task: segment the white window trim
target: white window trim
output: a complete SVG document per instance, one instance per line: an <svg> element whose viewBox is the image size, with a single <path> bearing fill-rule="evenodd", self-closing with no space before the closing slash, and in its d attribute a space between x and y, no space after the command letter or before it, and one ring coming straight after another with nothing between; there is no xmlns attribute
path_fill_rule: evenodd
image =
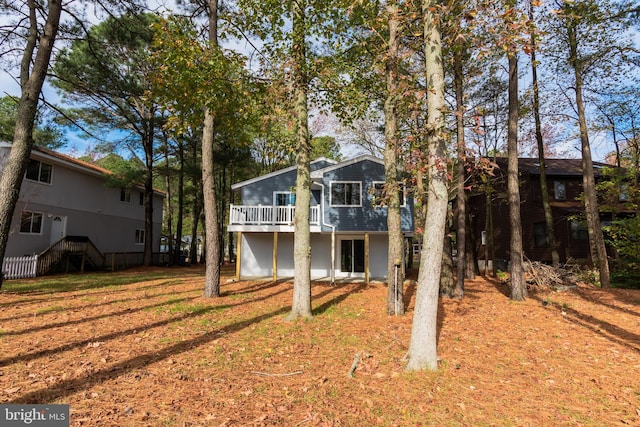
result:
<svg viewBox="0 0 640 427"><path fill-rule="evenodd" d="M119 200L122 203L129 204L130 206L131 202L131 189L123 187L120 187ZM122 193L124 190L125 194L124 201L122 198ZM128 201L127 198L127 194L128 196Z"/></svg>
<svg viewBox="0 0 640 427"><path fill-rule="evenodd" d="M273 206L277 206L276 202L277 200L277 195L282 194L292 195L291 194L295 195L295 192L291 191L274 191L273 194ZM293 205L283 205L286 206L295 206Z"/></svg>
<svg viewBox="0 0 640 427"><path fill-rule="evenodd" d="M352 242L352 245L354 240L364 240L364 236L354 235L346 235L339 237L337 244L338 255L337 258L336 273L341 277L355 277L359 278L361 277L365 277L365 272L359 272L345 271L341 270L342 266L341 260L342 258L342 242L346 240ZM365 265L365 271L366 269L366 263ZM352 268L353 270L353 263Z"/></svg>
<svg viewBox="0 0 640 427"><path fill-rule="evenodd" d="M630 194L631 188L628 182L624 182L620 184L619 193L620 191L619 196L618 198L620 202L627 202L631 200Z"/></svg>
<svg viewBox="0 0 640 427"><path fill-rule="evenodd" d="M146 234L144 229L137 229L135 230L134 239L134 244L137 245L144 245L145 243L146 238ZM139 242L137 238L138 237L138 233L139 231L143 238L142 242Z"/></svg>
<svg viewBox="0 0 640 427"><path fill-rule="evenodd" d="M41 217L41 223L40 232L36 233L32 232L25 232L21 231L22 226L22 222L20 222L19 233L19 234L26 235L43 235L44 223L44 217L45 219L44 213L35 211L24 210L20 213L20 217L22 221L22 214L26 212L32 213L31 214L33 220L33 215L39 214ZM32 226L32 221L31 224Z"/></svg>
<svg viewBox="0 0 640 427"><path fill-rule="evenodd" d="M401 209L407 206L406 200L407 202L406 186L401 182L397 183L402 187L402 192L403 196L400 205ZM372 185L371 186L374 190L375 192L375 185L377 184L381 184L383 185L387 182L383 181L372 181ZM387 208L388 204L383 205L381 206L376 204L373 208Z"/></svg>
<svg viewBox="0 0 640 427"><path fill-rule="evenodd" d="M567 199L566 194L567 190L566 185L566 181L560 180L554 180L554 199L557 200L565 200ZM557 185L562 185L563 191L564 193L562 198L558 197Z"/></svg>
<svg viewBox="0 0 640 427"><path fill-rule="evenodd" d="M362 207L362 188L363 186L362 181L348 181L339 180L335 181L330 181L329 186L329 205L332 207ZM333 204L333 193L332 188L334 184L359 184L360 191L359 192L359 197L360 203L351 205L339 204Z"/></svg>
<svg viewBox="0 0 640 427"><path fill-rule="evenodd" d="M34 161L39 163L38 175L38 179L36 180L28 178L27 177L27 171L25 171L24 179L27 181L40 184L45 185L51 186L53 182L54 169L54 165L49 163L44 162L40 160L34 159L30 159L30 161ZM41 172L43 163L51 167L50 180L49 182L43 181L40 180Z"/></svg>

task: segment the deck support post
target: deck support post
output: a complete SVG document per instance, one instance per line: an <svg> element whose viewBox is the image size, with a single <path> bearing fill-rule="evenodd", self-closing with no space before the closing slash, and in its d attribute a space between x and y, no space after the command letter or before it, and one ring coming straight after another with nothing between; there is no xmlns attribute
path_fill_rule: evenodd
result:
<svg viewBox="0 0 640 427"><path fill-rule="evenodd" d="M365 283L369 284L370 278L370 271L369 250L369 233L367 232L364 236L365 264Z"/></svg>
<svg viewBox="0 0 640 427"><path fill-rule="evenodd" d="M235 279L236 281L240 281L241 269L241 262L242 256L241 252L242 246L242 232L238 232L237 238L236 259L236 268Z"/></svg>
<svg viewBox="0 0 640 427"><path fill-rule="evenodd" d="M278 232L274 232L273 241L273 258L272 262L273 268L273 281L276 282L277 280L277 266L278 244Z"/></svg>

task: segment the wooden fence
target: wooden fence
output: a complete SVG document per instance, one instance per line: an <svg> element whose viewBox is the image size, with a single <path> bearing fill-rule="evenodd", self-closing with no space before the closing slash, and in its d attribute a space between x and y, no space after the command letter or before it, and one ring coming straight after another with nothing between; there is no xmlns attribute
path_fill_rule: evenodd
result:
<svg viewBox="0 0 640 427"><path fill-rule="evenodd" d="M37 270L39 255L19 257L5 257L2 266L3 280L15 279L32 278L37 276ZM143 265L143 252L120 252L118 253L108 253L104 254L102 263L95 266L98 270L106 269L113 271L123 270L132 267ZM154 252L152 258L152 265L159 266L164 266L169 264L171 260L170 254L166 253L158 253Z"/></svg>
<svg viewBox="0 0 640 427"><path fill-rule="evenodd" d="M4 279L19 279L36 277L37 264L38 258L37 254L32 256L16 257L10 257L4 258L2 265L2 271Z"/></svg>

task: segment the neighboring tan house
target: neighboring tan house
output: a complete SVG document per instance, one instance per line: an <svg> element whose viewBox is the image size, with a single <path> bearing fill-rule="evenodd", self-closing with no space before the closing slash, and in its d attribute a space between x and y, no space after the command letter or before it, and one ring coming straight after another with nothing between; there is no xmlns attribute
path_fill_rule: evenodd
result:
<svg viewBox="0 0 640 427"><path fill-rule="evenodd" d="M123 188L114 188L107 185L107 179L111 172L101 168L44 148L35 147L32 152L12 221L5 257L19 257L36 254L58 253L53 259L51 254L47 266L38 266L39 274L61 260L62 252L82 246L88 257L94 257L86 260L97 267L110 266L114 263L122 263L123 254L129 254L129 264L134 264L140 256L132 258L131 254L142 254L144 250L145 234L145 209L143 205L143 187ZM164 193L154 191L153 204L153 250L157 252L160 248L161 229ZM0 143L0 172L10 152L11 144Z"/></svg>
<svg viewBox="0 0 640 427"><path fill-rule="evenodd" d="M340 162L322 158L311 162L311 209L310 216L311 238L311 279L325 278L360 277L365 279L386 277L388 252L387 208L380 203L385 174L383 161L368 154ZM232 185L232 190L240 192L242 205L231 205L228 232L238 232L237 265L237 278L260 277L292 277L294 273L294 214L296 175L296 167L294 166ZM403 191L401 218L403 235L409 240L413 235L413 200Z"/></svg>
<svg viewBox="0 0 640 427"><path fill-rule="evenodd" d="M588 234L584 217L584 207L580 197L582 193L582 168L580 159L545 159L547 184L550 204L553 216L556 244L561 262L565 262L569 259L582 260L589 258L589 247ZM537 158L519 158L522 235L524 256L533 261L551 262L551 250L546 234L546 227L541 195L539 162ZM509 223L509 211L506 194L507 158L497 158L496 162L498 166L494 171L495 175L492 179L494 193L492 200L493 234L496 268L506 270L509 257L510 234ZM475 194L469 198L469 209L472 219L476 254L481 266L486 259L491 264L491 255L486 253L488 237L486 223L487 214L486 203L486 194ZM604 167L615 167L604 163L594 162L594 174L597 182L603 178L602 173ZM611 213L601 210L601 225L609 224L611 220ZM628 214L621 204L619 214Z"/></svg>

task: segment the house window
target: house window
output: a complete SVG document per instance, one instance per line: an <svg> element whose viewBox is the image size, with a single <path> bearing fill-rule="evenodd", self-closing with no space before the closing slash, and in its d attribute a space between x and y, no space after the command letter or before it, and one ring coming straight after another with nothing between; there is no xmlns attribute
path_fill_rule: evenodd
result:
<svg viewBox="0 0 640 427"><path fill-rule="evenodd" d="M49 184L51 183L52 173L53 166L49 164L43 163L39 161L31 159L28 164L26 174L26 179L33 181L41 182Z"/></svg>
<svg viewBox="0 0 640 427"><path fill-rule="evenodd" d="M547 228L545 223L534 223L534 242L536 247L549 247L549 242L547 234Z"/></svg>
<svg viewBox="0 0 640 427"><path fill-rule="evenodd" d="M295 193L291 192L274 192L274 206L294 206L296 198Z"/></svg>
<svg viewBox="0 0 640 427"><path fill-rule="evenodd" d="M619 201L624 202L626 202L630 200L630 188L629 183L625 182L626 183L621 183L620 188Z"/></svg>
<svg viewBox="0 0 640 427"><path fill-rule="evenodd" d="M121 202L130 203L131 201L131 193L130 189L126 188L121 188L120 196L120 200Z"/></svg>
<svg viewBox="0 0 640 427"><path fill-rule="evenodd" d="M587 227L583 222L577 221L570 221L570 234L572 240L583 241L588 241L588 231Z"/></svg>
<svg viewBox="0 0 640 427"><path fill-rule="evenodd" d="M23 211L21 217L21 221L20 232L30 234L41 234L42 230L42 223L43 217L42 213L39 213L27 211Z"/></svg>
<svg viewBox="0 0 640 427"><path fill-rule="evenodd" d="M380 181L381 182L374 182L372 186L371 192L373 196L372 201L373 206L378 207L384 207L388 205L388 202L385 198L384 187L385 183ZM399 182L399 191L398 195L400 204L401 207L405 207L406 203L405 188L404 183Z"/></svg>
<svg viewBox="0 0 640 427"><path fill-rule="evenodd" d="M557 200L566 200L566 186L564 181L554 181L554 198Z"/></svg>
<svg viewBox="0 0 640 427"><path fill-rule="evenodd" d="M144 206L145 202L144 192L140 191L139 194L139 204L140 206Z"/></svg>
<svg viewBox="0 0 640 427"><path fill-rule="evenodd" d="M357 181L338 181L330 183L330 206L361 206L361 182Z"/></svg>
<svg viewBox="0 0 640 427"><path fill-rule="evenodd" d="M145 230L141 229L136 229L135 232L135 244L144 244L145 242Z"/></svg>

